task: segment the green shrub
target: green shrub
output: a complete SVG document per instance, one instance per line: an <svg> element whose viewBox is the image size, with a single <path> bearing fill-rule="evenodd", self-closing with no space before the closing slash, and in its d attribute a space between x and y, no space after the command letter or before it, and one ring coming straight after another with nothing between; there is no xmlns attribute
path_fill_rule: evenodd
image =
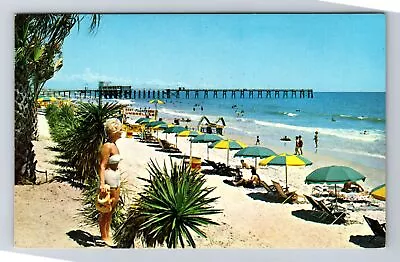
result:
<svg viewBox="0 0 400 262"><path fill-rule="evenodd" d="M150 179L143 179L147 182L144 189L134 201L133 205L129 208L126 221L119 227L114 236L114 240L117 242L119 247L127 248L133 246L136 238L140 239L146 247L154 247L158 244L165 245L169 248L176 248L179 243L181 247L185 247L185 239L189 246L196 247L192 234L194 232L203 237L207 237L200 227L210 224L217 225L219 224L204 216L221 213L221 210L216 209L211 205L220 197L207 197L215 188L204 187L205 180L203 175L189 168L171 161L171 169L167 168L164 161L163 169L152 160L148 165L148 171L150 175Z"/></svg>

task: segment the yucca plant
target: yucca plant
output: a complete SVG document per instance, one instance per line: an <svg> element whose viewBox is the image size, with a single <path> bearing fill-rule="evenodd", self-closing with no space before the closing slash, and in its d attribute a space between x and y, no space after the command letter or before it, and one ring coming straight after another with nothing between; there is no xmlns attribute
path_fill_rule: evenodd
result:
<svg viewBox="0 0 400 262"><path fill-rule="evenodd" d="M165 245L169 248L176 248L179 244L183 249L185 246L185 241L194 248L196 247L192 234L193 232L203 237L207 235L199 228L210 224L217 225L219 224L204 216L220 213L223 211L215 208L211 205L220 197L209 197L209 194L216 188L212 187L204 187L205 181L204 175L195 170L178 163L171 161L171 167L169 170L164 162L162 169L157 162L151 160L148 164L148 171L151 179L144 179L147 183L144 187L144 191L139 193L128 212L126 220L115 233L114 238L119 247L125 248L134 246L134 240L137 238L141 240L146 247L154 247L158 244Z"/></svg>

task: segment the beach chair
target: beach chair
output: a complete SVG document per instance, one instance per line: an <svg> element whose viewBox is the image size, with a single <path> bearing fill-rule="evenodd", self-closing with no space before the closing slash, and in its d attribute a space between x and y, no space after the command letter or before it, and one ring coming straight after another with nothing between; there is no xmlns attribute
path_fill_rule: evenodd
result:
<svg viewBox="0 0 400 262"><path fill-rule="evenodd" d="M320 211L324 211L323 210L319 204L313 197L306 195L304 195L304 196L311 205L312 203L312 210Z"/></svg>
<svg viewBox="0 0 400 262"><path fill-rule="evenodd" d="M337 222L340 223L345 223L345 219L343 218L347 215L346 214L345 212L334 212L326 206L326 205L323 200L319 200L321 201L317 201L317 202L322 210L326 215L328 217L334 220L333 221L331 224L333 224Z"/></svg>
<svg viewBox="0 0 400 262"><path fill-rule="evenodd" d="M365 216L363 216L369 226L374 234L374 236L369 240L371 241L375 239L377 237L381 237L385 238L386 234L385 225L385 223L382 224L378 221L374 219L368 217L364 215Z"/></svg>
<svg viewBox="0 0 400 262"><path fill-rule="evenodd" d="M273 185L269 185L264 181L261 180L260 183L267 191L269 193L274 193L275 195L276 191L276 190L274 186Z"/></svg>
<svg viewBox="0 0 400 262"><path fill-rule="evenodd" d="M160 139L158 139L159 145L160 145L162 149L161 150L165 152L174 153L181 153L181 152L176 146L169 143L168 142L168 141Z"/></svg>
<svg viewBox="0 0 400 262"><path fill-rule="evenodd" d="M235 176L235 169L231 168L223 163L217 163L213 161L205 159L204 160L207 164L213 168L213 169L205 173L211 172L210 173L222 176L228 176L230 177ZM205 170L206 171L205 169L203 172L203 174Z"/></svg>
<svg viewBox="0 0 400 262"><path fill-rule="evenodd" d="M283 190L282 186L277 182L276 181L272 181L273 185L275 188L279 198L281 198L285 200L281 203L283 204L287 202L292 203L298 202L297 201L298 196L295 192L291 192Z"/></svg>

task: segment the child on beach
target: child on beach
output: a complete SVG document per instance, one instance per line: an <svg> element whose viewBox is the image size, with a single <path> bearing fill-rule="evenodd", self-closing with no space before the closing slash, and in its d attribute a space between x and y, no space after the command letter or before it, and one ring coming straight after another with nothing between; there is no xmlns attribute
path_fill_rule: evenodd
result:
<svg viewBox="0 0 400 262"><path fill-rule="evenodd" d="M260 141L259 136L256 137L256 141L255 145L260 145Z"/></svg>

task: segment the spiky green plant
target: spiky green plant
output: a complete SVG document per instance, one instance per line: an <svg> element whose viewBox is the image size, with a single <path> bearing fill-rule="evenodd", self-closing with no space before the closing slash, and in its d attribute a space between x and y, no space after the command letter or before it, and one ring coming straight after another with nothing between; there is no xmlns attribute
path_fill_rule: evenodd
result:
<svg viewBox="0 0 400 262"><path fill-rule="evenodd" d="M165 245L169 248L176 248L179 244L184 249L186 240L189 246L196 247L192 234L194 232L203 237L207 235L199 228L210 224L217 225L219 224L204 216L220 213L223 211L214 208L212 204L220 197L209 197L209 194L216 188L212 187L204 187L205 181L204 175L181 164L171 161L171 167L169 170L164 162L162 169L157 162L151 160L148 164L148 170L150 177L144 187L144 191L139 193L128 212L127 219L115 233L114 238L119 247L127 248L133 246L136 238L140 239L146 247L154 247L158 244Z"/></svg>
<svg viewBox="0 0 400 262"><path fill-rule="evenodd" d="M67 128L59 130L60 139L59 139L58 143L63 152L62 157L70 162L76 171L74 179L82 182L83 183L90 183L98 179L97 171L99 164L99 155L100 149L105 139L104 123L108 118L119 117L121 106L115 103L106 103L100 106L96 104L86 103L80 103L77 108L75 114L76 120L71 121L76 124L69 126L69 131ZM64 136L60 135L64 131Z"/></svg>

